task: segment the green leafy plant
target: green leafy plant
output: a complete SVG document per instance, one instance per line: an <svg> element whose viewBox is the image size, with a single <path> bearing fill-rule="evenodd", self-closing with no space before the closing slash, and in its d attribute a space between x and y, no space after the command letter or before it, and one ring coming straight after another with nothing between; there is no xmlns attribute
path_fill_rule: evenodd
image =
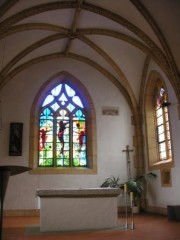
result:
<svg viewBox="0 0 180 240"><path fill-rule="evenodd" d="M118 176L117 178L113 176L112 176L108 178L101 184L101 188L105 188L109 187L116 188L120 188L121 184L119 181L120 181L120 179Z"/></svg>
<svg viewBox="0 0 180 240"><path fill-rule="evenodd" d="M149 180L154 179L158 176L152 172L144 173L140 171L133 176L133 178L125 182L121 183L119 177L115 178L117 177L112 176L106 179L101 185L102 189L104 187L121 188L123 191L125 183L127 186L127 191L128 193L133 192L134 194L134 204L135 206L139 206L141 210L143 209L142 206L141 202L143 194L145 195L147 187L147 184Z"/></svg>
<svg viewBox="0 0 180 240"><path fill-rule="evenodd" d="M137 172L131 180L129 180L123 184L127 184L127 188L128 192L133 192L134 194L134 204L139 207L142 208L141 203L142 198L143 194L145 194L147 189L147 185L148 181L156 178L157 176L157 175L151 172L146 173L138 172Z"/></svg>

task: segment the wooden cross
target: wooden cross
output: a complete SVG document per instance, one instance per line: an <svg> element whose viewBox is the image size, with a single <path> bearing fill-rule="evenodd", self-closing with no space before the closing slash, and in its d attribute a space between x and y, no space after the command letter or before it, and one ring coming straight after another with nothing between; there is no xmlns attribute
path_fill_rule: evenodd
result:
<svg viewBox="0 0 180 240"><path fill-rule="evenodd" d="M126 145L126 149L124 150L122 150L122 152L126 152L127 167L127 172L128 180L132 179L131 178L130 163L130 152L133 152L135 150L129 149L129 145Z"/></svg>

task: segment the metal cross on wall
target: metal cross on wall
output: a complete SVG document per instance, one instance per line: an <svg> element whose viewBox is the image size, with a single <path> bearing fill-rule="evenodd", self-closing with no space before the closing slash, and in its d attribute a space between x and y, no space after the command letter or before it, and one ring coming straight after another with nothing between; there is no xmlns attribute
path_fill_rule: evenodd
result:
<svg viewBox="0 0 180 240"><path fill-rule="evenodd" d="M129 145L126 145L126 149L124 150L122 150L122 152L126 152L127 166L127 172L128 180L132 179L131 178L130 162L130 152L133 152L135 150L129 149Z"/></svg>

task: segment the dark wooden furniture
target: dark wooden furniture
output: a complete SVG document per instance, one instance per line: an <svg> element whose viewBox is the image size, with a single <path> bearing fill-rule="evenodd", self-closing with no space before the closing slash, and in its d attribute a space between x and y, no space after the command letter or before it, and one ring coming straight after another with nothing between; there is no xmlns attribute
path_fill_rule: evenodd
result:
<svg viewBox="0 0 180 240"><path fill-rule="evenodd" d="M172 221L170 220L175 221L180 221L180 205L169 205L167 206L167 210L168 220Z"/></svg>

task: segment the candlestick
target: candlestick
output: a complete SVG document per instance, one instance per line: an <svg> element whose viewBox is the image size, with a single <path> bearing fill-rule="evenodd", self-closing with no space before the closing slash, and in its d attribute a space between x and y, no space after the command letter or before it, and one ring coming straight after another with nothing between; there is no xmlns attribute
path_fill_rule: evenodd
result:
<svg viewBox="0 0 180 240"><path fill-rule="evenodd" d="M135 228L134 219L133 206L131 209L131 215L132 221L130 226L130 230L134 230Z"/></svg>
<svg viewBox="0 0 180 240"><path fill-rule="evenodd" d="M132 192L130 192L130 201L132 202L134 199L134 193Z"/></svg>
<svg viewBox="0 0 180 240"><path fill-rule="evenodd" d="M124 192L125 202L125 214L126 220L125 225L125 229L128 229L128 215L127 202L128 198L127 200L128 196L127 192ZM124 187L124 189L125 189L125 188Z"/></svg>
<svg viewBox="0 0 180 240"><path fill-rule="evenodd" d="M124 193L127 193L127 184L124 184Z"/></svg>
<svg viewBox="0 0 180 240"><path fill-rule="evenodd" d="M134 204L134 193L132 192L130 192L130 197L131 211L132 222L130 228L131 230L135 229L134 220L134 214L133 210Z"/></svg>

